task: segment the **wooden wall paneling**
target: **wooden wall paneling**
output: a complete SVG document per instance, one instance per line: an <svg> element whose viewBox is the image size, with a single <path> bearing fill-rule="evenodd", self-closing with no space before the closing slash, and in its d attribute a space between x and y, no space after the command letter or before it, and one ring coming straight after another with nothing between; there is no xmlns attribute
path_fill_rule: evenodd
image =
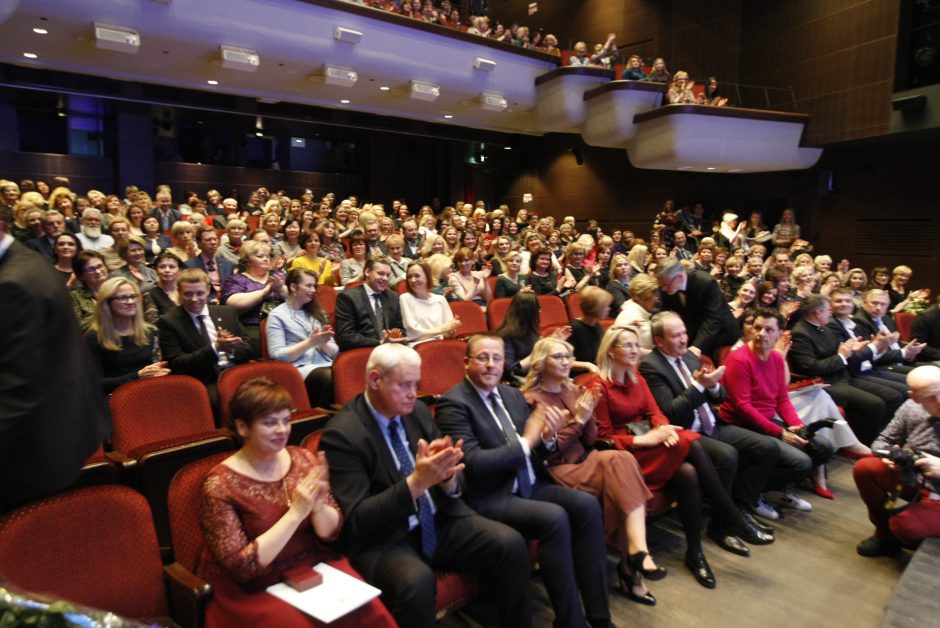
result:
<svg viewBox="0 0 940 628"><path fill-rule="evenodd" d="M71 188L75 193L83 194L92 188L108 193L116 189L115 165L113 160L108 158L44 153L16 152L0 152L0 171L3 177L17 182L23 179L44 180L53 188L51 178L58 176L69 177Z"/></svg>

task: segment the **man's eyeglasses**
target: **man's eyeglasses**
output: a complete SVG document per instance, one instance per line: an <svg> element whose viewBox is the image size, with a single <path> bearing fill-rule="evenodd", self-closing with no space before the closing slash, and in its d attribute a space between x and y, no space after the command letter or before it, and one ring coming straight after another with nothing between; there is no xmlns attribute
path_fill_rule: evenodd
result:
<svg viewBox="0 0 940 628"><path fill-rule="evenodd" d="M479 355L471 356L471 359L482 365L484 365L490 362L497 364L502 364L504 361L504 357L501 355L477 354Z"/></svg>

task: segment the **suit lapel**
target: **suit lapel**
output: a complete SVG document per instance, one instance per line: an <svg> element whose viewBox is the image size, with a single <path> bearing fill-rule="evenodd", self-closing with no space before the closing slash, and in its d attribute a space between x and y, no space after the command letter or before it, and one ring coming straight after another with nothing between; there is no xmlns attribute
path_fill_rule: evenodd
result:
<svg viewBox="0 0 940 628"><path fill-rule="evenodd" d="M666 376L669 380L673 390L681 392L686 388L685 383L682 382L675 370L666 356L657 349L654 352L660 362L660 369Z"/></svg>
<svg viewBox="0 0 940 628"><path fill-rule="evenodd" d="M465 378L462 382L465 398L472 409L483 429L487 430L492 443L505 443L505 437L501 428L497 425L490 409L484 402L471 383ZM510 415L510 420L512 420L512 413L507 406L507 411ZM504 398L504 406L507 402Z"/></svg>
<svg viewBox="0 0 940 628"><path fill-rule="evenodd" d="M363 426L375 444L378 454L380 464L386 475L386 480L389 485L393 484L402 479L402 475L393 458L384 435L365 400L364 392L355 399L355 412L362 422ZM406 426L405 431L410 443L411 437Z"/></svg>

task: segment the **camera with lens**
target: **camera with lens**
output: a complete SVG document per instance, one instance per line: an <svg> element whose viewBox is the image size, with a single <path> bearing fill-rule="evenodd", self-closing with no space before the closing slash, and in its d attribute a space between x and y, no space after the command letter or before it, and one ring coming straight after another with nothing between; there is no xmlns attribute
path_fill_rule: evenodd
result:
<svg viewBox="0 0 940 628"><path fill-rule="evenodd" d="M827 418L803 425L798 428L793 430L793 433L807 441L807 445L804 449L805 453L815 460L824 455L824 450L817 445L818 444L812 440L816 433L822 429L832 428L837 420L832 418Z"/></svg>
<svg viewBox="0 0 940 628"><path fill-rule="evenodd" d="M918 486L920 483L919 478L919 472L915 465L916 461L924 457L924 455L907 445L903 447L895 446L885 449L872 450L872 453L876 456L894 463L900 471L901 475L901 483L907 486Z"/></svg>

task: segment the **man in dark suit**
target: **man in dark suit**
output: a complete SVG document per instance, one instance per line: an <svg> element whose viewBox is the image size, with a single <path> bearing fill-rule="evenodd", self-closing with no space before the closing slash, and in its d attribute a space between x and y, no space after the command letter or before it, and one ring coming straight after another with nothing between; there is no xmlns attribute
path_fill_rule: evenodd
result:
<svg viewBox="0 0 940 628"><path fill-rule="evenodd" d="M8 235L5 217L0 215L0 317L4 325L4 335L0 352L0 506L0 512L64 489L75 481L83 464L103 442L110 430L107 412L94 369L90 365L81 332L72 313L70 298L47 260Z"/></svg>
<svg viewBox="0 0 940 628"><path fill-rule="evenodd" d="M732 345L740 336L740 329L727 304L717 281L706 272L686 270L678 259L671 257L659 261L656 268L656 276L659 283L662 297L662 310L671 310L680 315L686 325L691 341L690 349L698 355L712 355L719 346Z"/></svg>
<svg viewBox="0 0 940 628"><path fill-rule="evenodd" d="M528 550L522 537L513 528L479 516L460 499L461 443L442 437L426 406L415 398L421 372L419 355L411 348L397 344L386 344L374 349L367 364L366 391L345 405L329 422L320 442L329 462L332 490L346 518L343 533L351 561L365 579L383 590L383 600L401 626L433 627L435 620L435 568L480 571L483 588L496 606L503 626L527 626L531 624Z"/></svg>
<svg viewBox="0 0 940 628"><path fill-rule="evenodd" d="M779 450L771 437L719 421L718 414L713 407L725 402L725 390L720 381L724 373L724 366L707 372L698 357L688 349L688 335L682 320L675 312L661 312L651 319L651 333L655 349L643 358L639 368L660 408L671 423L702 434L700 441L712 460L727 494L732 496L741 511L747 525L743 530L735 531L751 542L763 544L773 541L773 528L757 522L747 510L756 505L771 473L779 459ZM728 523L713 518L708 529L709 536L723 549L741 555L749 555L749 550L739 537L727 530Z"/></svg>
<svg viewBox="0 0 940 628"><path fill-rule="evenodd" d="M44 233L43 237L30 239L26 242L27 246L40 253L48 259L54 262L56 258L56 254L54 250L54 244L56 237L66 231L65 217L59 212L55 210L49 210L43 215L42 224Z"/></svg>
<svg viewBox="0 0 940 628"><path fill-rule="evenodd" d="M585 617L592 626L608 626L610 621L606 558L601 510L597 499L585 492L555 485L541 463L541 454L556 447L555 429L564 421L563 413L552 407L530 418L527 403L519 390L499 384L503 371L504 351L502 338L480 334L469 339L465 358L467 377L441 397L437 405L436 420L442 432L463 443L468 482L465 492L468 503L483 515L512 526L526 538L539 540L539 562L543 579L555 612L555 626L585 627ZM582 613L579 592L585 608Z"/></svg>
<svg viewBox="0 0 940 628"><path fill-rule="evenodd" d="M158 320L160 344L164 359L173 373L193 376L206 384L214 406L216 405L216 382L221 371L226 365L244 363L255 357L257 353L254 347L245 341L245 332L234 309L228 306L207 305L210 290L208 277L201 269L186 269L180 273L177 282L181 303L180 307L171 310Z"/></svg>
<svg viewBox="0 0 940 628"><path fill-rule="evenodd" d="M418 229L418 225L415 218L409 218L401 223L401 230L404 241L404 247L403 256L412 259L416 259L420 258L421 240Z"/></svg>
<svg viewBox="0 0 940 628"><path fill-rule="evenodd" d="M869 341L856 338L851 338L841 341L829 324L832 319L832 309L827 297L812 295L805 299L802 307L803 317L792 329L792 345L787 357L791 370L797 374L821 378L830 385L827 391L840 407L847 409L847 419L861 442L868 444L878 435L906 398L901 392L872 378L857 377L853 376L858 363L870 359L873 350L868 347Z"/></svg>
<svg viewBox="0 0 940 628"><path fill-rule="evenodd" d="M871 375L904 384L905 395L907 391L906 376L914 367L913 363L923 348L923 343L914 341L902 347L899 341L900 336L890 311L890 297L887 291L872 288L865 293L862 308L856 311L853 319L856 324L855 334L867 338L874 338L880 335L888 336L888 350L872 363Z"/></svg>
<svg viewBox="0 0 940 628"><path fill-rule="evenodd" d="M400 342L406 340L400 336L403 326L398 293L388 290L392 271L390 261L385 256L373 256L367 259L364 269L365 279L364 284L350 290L344 290L338 295L335 310L336 339L341 351L363 347L374 347L387 342Z"/></svg>
<svg viewBox="0 0 940 628"><path fill-rule="evenodd" d="M175 222L182 220L181 212L177 209L173 207L171 193L166 190L161 190L155 196L156 205L150 214L157 218L160 223L161 232L165 232L170 230Z"/></svg>
<svg viewBox="0 0 940 628"><path fill-rule="evenodd" d="M924 361L936 361L940 360L940 306L933 305L916 316L913 321L911 328L911 337L923 342L927 345L922 351L919 358Z"/></svg>
<svg viewBox="0 0 940 628"><path fill-rule="evenodd" d="M187 268L197 268L203 270L208 276L210 283L210 302L218 303L222 285L227 278L233 274L234 266L229 260L217 255L220 241L216 230L207 226L203 226L196 230L196 242L201 254L188 260L185 264Z"/></svg>

